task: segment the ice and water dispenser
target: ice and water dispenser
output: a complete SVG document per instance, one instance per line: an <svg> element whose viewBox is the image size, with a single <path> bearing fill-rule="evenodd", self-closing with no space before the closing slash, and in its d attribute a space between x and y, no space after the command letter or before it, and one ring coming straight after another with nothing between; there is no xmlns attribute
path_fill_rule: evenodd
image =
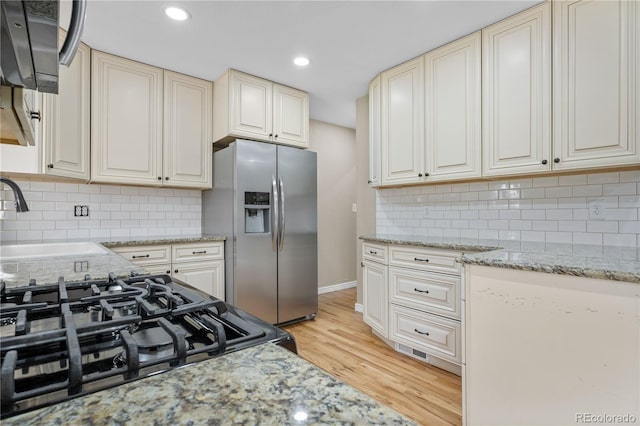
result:
<svg viewBox="0 0 640 426"><path fill-rule="evenodd" d="M270 192L245 192L245 207L244 211L245 233L270 233Z"/></svg>

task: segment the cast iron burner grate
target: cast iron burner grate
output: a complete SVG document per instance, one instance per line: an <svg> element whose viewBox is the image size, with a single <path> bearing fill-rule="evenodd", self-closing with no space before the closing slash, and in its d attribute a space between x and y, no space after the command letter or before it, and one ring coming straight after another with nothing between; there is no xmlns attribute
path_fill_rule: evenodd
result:
<svg viewBox="0 0 640 426"><path fill-rule="evenodd" d="M268 341L286 341L289 348L295 352L295 343L291 336L213 297L209 298L164 275L118 279L112 273L107 280L92 280L87 276L83 282L66 283L62 277L55 285L38 285L32 280L28 286L9 289L1 282L0 327L1 349L0 394L2 418L123 383L152 374Z"/></svg>

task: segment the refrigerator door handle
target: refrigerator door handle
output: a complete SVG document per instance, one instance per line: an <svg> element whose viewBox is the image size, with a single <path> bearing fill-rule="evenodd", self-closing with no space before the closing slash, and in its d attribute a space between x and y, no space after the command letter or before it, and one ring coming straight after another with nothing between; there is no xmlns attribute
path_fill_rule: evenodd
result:
<svg viewBox="0 0 640 426"><path fill-rule="evenodd" d="M272 208L271 223L272 251L278 251L279 227L279 200L277 184L275 176L272 175L272 197L271 204Z"/></svg>
<svg viewBox="0 0 640 426"><path fill-rule="evenodd" d="M285 199L283 183L282 177L279 176L279 186L280 208L280 226L279 233L280 231L279 240L279 250L282 251L283 249L285 233Z"/></svg>

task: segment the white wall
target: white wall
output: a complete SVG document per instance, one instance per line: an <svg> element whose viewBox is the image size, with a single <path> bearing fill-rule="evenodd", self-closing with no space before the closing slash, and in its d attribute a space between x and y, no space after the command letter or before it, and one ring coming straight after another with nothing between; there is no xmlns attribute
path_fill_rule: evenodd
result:
<svg viewBox="0 0 640 426"><path fill-rule="evenodd" d="M410 235L552 242L640 247L640 170L618 172L596 173L452 184L443 184L378 190L376 204L377 232ZM589 220L588 202L594 199L604 200L606 208L604 220Z"/></svg>
<svg viewBox="0 0 640 426"><path fill-rule="evenodd" d="M13 194L9 187L3 185L0 191L2 206L0 225L0 240L4 242L37 240L82 239L92 238L105 240L134 237L199 234L201 230L201 191L193 190L95 184L82 184L53 182L46 178L37 177L30 179L14 179L22 190L31 211L23 213L16 213L13 199ZM74 217L74 205L88 205L90 213L88 217Z"/></svg>
<svg viewBox="0 0 640 426"><path fill-rule="evenodd" d="M352 205L356 200L355 187L356 167L356 157L355 130L315 120L310 120L310 145L309 149L317 153L318 185L318 286L322 287L356 281L356 217L352 210Z"/></svg>

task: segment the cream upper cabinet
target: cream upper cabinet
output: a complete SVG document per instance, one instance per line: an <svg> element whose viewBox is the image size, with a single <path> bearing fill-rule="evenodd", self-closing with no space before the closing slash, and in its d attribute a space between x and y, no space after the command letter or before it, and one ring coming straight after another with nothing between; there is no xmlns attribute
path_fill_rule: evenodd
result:
<svg viewBox="0 0 640 426"><path fill-rule="evenodd" d="M307 93L254 76L230 69L225 72L215 83L214 102L213 141L227 141L237 138L245 138L279 143L307 148L309 141L309 99Z"/></svg>
<svg viewBox="0 0 640 426"><path fill-rule="evenodd" d="M72 63L69 67L62 66L59 70L59 91L58 95L48 94L43 94L43 149L44 161L43 174L80 179L84 181L89 181L90 153L90 81L91 49L86 45L81 43ZM62 30L59 39L59 44L64 42L65 34Z"/></svg>
<svg viewBox="0 0 640 426"><path fill-rule="evenodd" d="M483 133L483 176L526 174L549 171L551 167L551 3L544 3L501 21L482 30L482 101Z"/></svg>
<svg viewBox="0 0 640 426"><path fill-rule="evenodd" d="M92 54L92 87L91 118L92 150L91 179L95 182L160 185L163 179L162 170L163 69L161 69L94 50Z"/></svg>
<svg viewBox="0 0 640 426"><path fill-rule="evenodd" d="M381 150L381 138L380 140L381 130L380 103L381 79L379 75L369 83L369 176L368 183L370 187L375 187L380 185L380 180L381 164L380 160Z"/></svg>
<svg viewBox="0 0 640 426"><path fill-rule="evenodd" d="M212 83L207 81L169 71L164 71L164 123L163 172L165 183L187 187L211 187L212 181L211 163L212 151Z"/></svg>
<svg viewBox="0 0 640 426"><path fill-rule="evenodd" d="M554 162L554 169L562 170L638 164L640 160L640 139L638 127L640 119L640 4L636 1L584 1L557 1L553 3L554 23L553 57L554 61Z"/></svg>
<svg viewBox="0 0 640 426"><path fill-rule="evenodd" d="M308 148L309 132L309 98L307 93L274 83L273 94L273 140L279 143L297 146L304 148Z"/></svg>
<svg viewBox="0 0 640 426"><path fill-rule="evenodd" d="M386 71L381 74L381 156L382 167L381 184L386 185L413 183L423 181L423 157L424 139L423 135L424 119L424 68L423 57L419 57Z"/></svg>
<svg viewBox="0 0 640 426"><path fill-rule="evenodd" d="M466 178L480 177L481 173L480 153L481 149L481 58L481 37L479 31L428 53L424 56L425 66L425 148L424 173L426 182Z"/></svg>
<svg viewBox="0 0 640 426"><path fill-rule="evenodd" d="M98 182L182 187L211 188L212 83L93 50L92 54L91 147L91 181Z"/></svg>

